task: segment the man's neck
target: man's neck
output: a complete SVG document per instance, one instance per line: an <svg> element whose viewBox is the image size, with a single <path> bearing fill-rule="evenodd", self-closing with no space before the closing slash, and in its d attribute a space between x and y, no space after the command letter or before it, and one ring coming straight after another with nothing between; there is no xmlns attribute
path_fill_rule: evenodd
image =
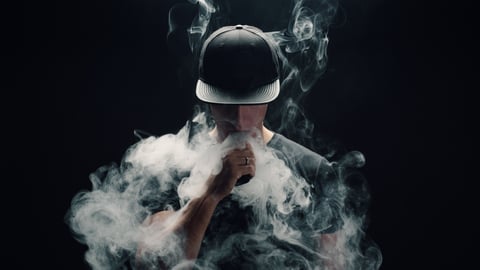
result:
<svg viewBox="0 0 480 270"><path fill-rule="evenodd" d="M274 136L274 132L268 129L264 126L262 126L262 133L263 139L266 145L267 144L268 144L273 137Z"/></svg>

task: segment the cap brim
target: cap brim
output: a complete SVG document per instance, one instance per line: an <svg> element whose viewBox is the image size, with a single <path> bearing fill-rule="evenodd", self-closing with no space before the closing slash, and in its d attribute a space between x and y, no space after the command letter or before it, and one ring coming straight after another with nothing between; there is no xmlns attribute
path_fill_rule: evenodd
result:
<svg viewBox="0 0 480 270"><path fill-rule="evenodd" d="M211 85L206 83L201 80L197 80L196 91L196 96L201 100L208 103L221 104L239 104L244 105L261 104L268 103L274 100L278 97L280 90L280 83L278 79L273 82L263 86L259 87L254 91L250 94L243 96L236 96L228 95L228 89L222 89Z"/></svg>

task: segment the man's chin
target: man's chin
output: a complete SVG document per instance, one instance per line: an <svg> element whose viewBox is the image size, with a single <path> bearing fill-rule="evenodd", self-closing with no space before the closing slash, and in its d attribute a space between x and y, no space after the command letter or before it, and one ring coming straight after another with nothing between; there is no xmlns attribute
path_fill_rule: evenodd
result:
<svg viewBox="0 0 480 270"><path fill-rule="evenodd" d="M223 141L225 145L234 145L237 147L244 147L245 143L249 142L249 143L253 145L258 144L263 141L261 134L258 130L251 130L249 131L236 131L228 133L228 134Z"/></svg>

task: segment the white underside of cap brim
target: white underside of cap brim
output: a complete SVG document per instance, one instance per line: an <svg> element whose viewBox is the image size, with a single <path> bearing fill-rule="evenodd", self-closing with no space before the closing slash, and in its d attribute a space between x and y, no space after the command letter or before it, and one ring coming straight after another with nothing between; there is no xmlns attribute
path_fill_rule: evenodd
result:
<svg viewBox="0 0 480 270"><path fill-rule="evenodd" d="M196 96L201 100L208 103L223 104L261 104L268 103L274 100L278 97L280 90L280 83L278 79L273 82L258 88L250 94L245 96L236 96L228 95L228 89L222 89L211 85L204 82L200 80L197 81L196 90Z"/></svg>

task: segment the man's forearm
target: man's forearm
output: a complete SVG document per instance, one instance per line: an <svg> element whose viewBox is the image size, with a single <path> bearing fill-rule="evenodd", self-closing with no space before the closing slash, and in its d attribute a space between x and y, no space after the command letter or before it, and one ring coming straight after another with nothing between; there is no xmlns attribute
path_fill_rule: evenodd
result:
<svg viewBox="0 0 480 270"><path fill-rule="evenodd" d="M182 232L184 237L185 253L186 259L193 260L197 258L204 235L212 217L216 207L218 205L218 201L214 200L211 196L203 196L198 198L192 199L182 212L181 216L179 218L178 226L176 232Z"/></svg>
<svg viewBox="0 0 480 270"><path fill-rule="evenodd" d="M324 269L329 270L345 270L345 261L343 252L343 248L339 242L338 235L341 232L337 231L337 232L329 234L322 234L318 240L319 247L318 250L323 256L323 265Z"/></svg>
<svg viewBox="0 0 480 270"><path fill-rule="evenodd" d="M226 154L222 159L222 170L217 174L212 174L206 181L205 191L202 196L190 200L185 207L176 212L159 212L152 216L149 220L144 239L140 245L137 254L137 260L150 262L151 268L161 268L155 265L160 265L173 266L185 260L189 261L193 261L197 258L204 235L218 203L231 193L239 178L245 175L255 176L255 160L251 145L247 143L244 149L233 149ZM245 159L252 161L246 164L244 163ZM155 261L161 261L156 264Z"/></svg>
<svg viewBox="0 0 480 270"><path fill-rule="evenodd" d="M177 212L160 212L153 215L148 222L148 226L152 228L159 228L162 232L145 235L145 241L141 244L137 253L137 265L142 266L145 259L144 254L151 253L155 253L156 248L151 246L157 246L163 243L168 243L167 238L172 237L179 240L176 244L180 245L180 249L185 253L177 256L186 260L192 261L197 258L204 235L218 203L212 196L205 195L200 197L192 199L187 205ZM157 270L166 268L162 254L153 254L158 262ZM144 266L138 268L144 268L149 268Z"/></svg>

